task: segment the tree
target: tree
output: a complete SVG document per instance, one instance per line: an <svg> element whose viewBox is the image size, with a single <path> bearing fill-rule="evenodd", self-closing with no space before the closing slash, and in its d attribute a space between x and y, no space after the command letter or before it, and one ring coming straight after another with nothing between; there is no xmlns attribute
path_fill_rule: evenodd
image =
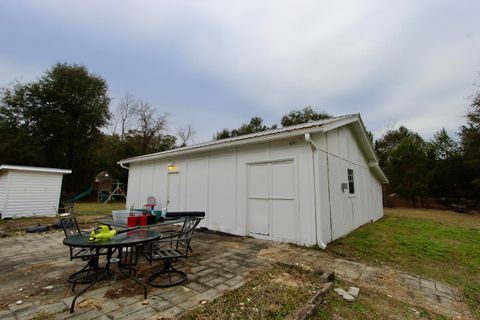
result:
<svg viewBox="0 0 480 320"><path fill-rule="evenodd" d="M120 128L120 138L124 139L127 132L132 129L132 125L133 119L137 111L138 103L133 95L127 92L121 99L119 103L116 108L115 115L115 129L118 125Z"/></svg>
<svg viewBox="0 0 480 320"><path fill-rule="evenodd" d="M375 142L375 148L379 157L380 165L384 170L390 181L390 189L402 197L410 198L414 206L416 205L416 197L419 195L422 201L427 192L427 154L426 156L427 145L421 137L416 133L409 130L401 125L400 129L387 131L384 136Z"/></svg>
<svg viewBox="0 0 480 320"><path fill-rule="evenodd" d="M460 128L461 145L464 155L465 163L468 168L471 179L471 191L470 196L476 198L480 198L480 142L480 91L474 95L470 111L466 114L467 124Z"/></svg>
<svg viewBox="0 0 480 320"><path fill-rule="evenodd" d="M427 151L429 164L428 185L429 195L440 197L453 197L458 198L467 191L465 187L466 181L463 158L459 144L449 136L445 129L441 129L434 136L428 145Z"/></svg>
<svg viewBox="0 0 480 320"><path fill-rule="evenodd" d="M186 146L189 141L195 142L193 140L193 136L195 135L195 131L192 125L190 124L189 123L186 127L178 128L177 130L177 134L181 140L181 142L179 146L182 147Z"/></svg>
<svg viewBox="0 0 480 320"><path fill-rule="evenodd" d="M315 111L310 107L304 107L306 108L291 111L286 115L283 116L281 120L281 124L283 127L315 121L327 119L332 117L331 115L323 111Z"/></svg>
<svg viewBox="0 0 480 320"><path fill-rule="evenodd" d="M0 162L7 163L30 165L39 165L72 169L72 174L66 177L66 188L70 189L90 183L92 169L90 165L100 131L108 122L110 116L108 108L110 100L107 94L107 83L100 77L88 72L87 68L81 65L62 63L57 63L35 82L24 84L19 83L2 91L0 110L0 133L5 134L7 138L2 135L2 143L0 147ZM25 156L11 157L25 151Z"/></svg>
<svg viewBox="0 0 480 320"><path fill-rule="evenodd" d="M128 132L128 141L136 146L134 153L145 154L167 150L175 147L176 137L166 134L167 130L168 114L166 113L159 115L157 111L149 104L143 101L139 101L135 110L136 124L136 128Z"/></svg>
<svg viewBox="0 0 480 320"><path fill-rule="evenodd" d="M233 135L232 134L230 130L226 128L223 129L215 134L214 136L214 140L220 140L224 139L229 138Z"/></svg>
<svg viewBox="0 0 480 320"><path fill-rule="evenodd" d="M274 125L272 127L264 126L262 117L252 117L249 123L243 124L239 128L231 130L227 129L223 129L215 134L214 139L217 140L244 135L254 133L265 131L270 129L274 129L278 126Z"/></svg>

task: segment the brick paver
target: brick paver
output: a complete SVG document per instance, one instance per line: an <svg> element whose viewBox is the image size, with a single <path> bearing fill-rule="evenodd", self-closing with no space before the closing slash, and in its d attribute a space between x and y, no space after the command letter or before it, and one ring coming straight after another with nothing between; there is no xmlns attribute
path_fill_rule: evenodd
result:
<svg viewBox="0 0 480 320"><path fill-rule="evenodd" d="M323 252L285 245L276 245L268 248L260 252L260 256L271 261L276 261L289 264L296 264L310 270L327 271L334 271L337 278L357 286L375 290L401 301L428 309L455 319L471 319L472 317L461 293L456 289L446 284L404 273L388 267L375 267L361 263L333 257Z"/></svg>
<svg viewBox="0 0 480 320"><path fill-rule="evenodd" d="M54 315L54 319L157 319L161 317L173 317L197 305L204 300L212 300L221 295L224 291L239 288L245 284L248 273L255 268L274 262L279 262L298 265L310 270L334 270L337 277L356 286L377 290L414 305L419 305L456 319L468 319L470 315L460 293L454 288L446 284L403 273L390 268L381 268L332 257L325 253L289 245L243 237L232 237L206 233L197 233L192 244L193 252L186 261L178 262L178 268L187 272L189 281L179 286L165 289L149 288L148 303L144 303L142 294L125 296L115 299L106 297L105 294L120 288L127 283L129 287L137 285L122 279L104 281L78 299L75 313L71 315L68 310L73 297L70 286L65 280L66 276L83 266L81 262L68 260L68 248L62 245L63 232L42 234L29 234L17 237L0 238L0 282L2 286L0 293L0 319L27 319L41 312ZM145 261L141 263L140 276L144 278L148 274L142 274L142 270L148 270L148 265ZM22 300L22 304L17 304L16 300ZM51 285L52 289L44 289Z"/></svg>
<svg viewBox="0 0 480 320"><path fill-rule="evenodd" d="M70 287L64 278L84 265L81 262L68 260L68 247L63 246L63 232L42 234L28 234L24 236L4 238L0 238L0 267L2 271L0 275L1 291L0 319L27 319L39 313L52 314L55 319L142 319L175 316L190 308L197 306L203 300L212 300L219 296L226 290L243 285L248 272L267 262L256 258L258 252L269 245L268 241L257 240L248 238L223 236L207 233L197 233L192 244L193 252L187 260L178 263L179 269L186 271L190 280L182 285L167 289L149 288L148 304L145 304L141 294L116 299L105 297L105 292L120 288L125 282L133 286L137 284L119 279L115 281L109 279L100 283L77 300L75 312L72 316L68 311L73 295ZM141 267L150 268L146 262L142 262ZM51 290L42 288L53 285ZM22 304L17 304L16 300L22 300ZM82 286L78 285L76 290L81 290Z"/></svg>

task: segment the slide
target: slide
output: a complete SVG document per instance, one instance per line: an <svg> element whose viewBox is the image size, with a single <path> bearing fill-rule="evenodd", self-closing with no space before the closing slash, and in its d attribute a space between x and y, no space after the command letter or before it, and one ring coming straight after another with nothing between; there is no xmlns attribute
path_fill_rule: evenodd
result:
<svg viewBox="0 0 480 320"><path fill-rule="evenodd" d="M92 184L87 190L83 192L68 200L68 202L75 202L91 194L94 190L94 188Z"/></svg>

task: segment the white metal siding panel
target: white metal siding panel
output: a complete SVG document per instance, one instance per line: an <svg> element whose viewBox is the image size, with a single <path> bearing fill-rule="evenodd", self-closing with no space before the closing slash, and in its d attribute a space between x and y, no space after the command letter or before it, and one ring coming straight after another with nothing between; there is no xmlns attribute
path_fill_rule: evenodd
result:
<svg viewBox="0 0 480 320"><path fill-rule="evenodd" d="M335 130L328 131L327 136L326 134L327 140L327 146L329 154L337 156L339 156L339 148L338 133L338 129L333 129Z"/></svg>
<svg viewBox="0 0 480 320"><path fill-rule="evenodd" d="M269 150L270 146L267 142L262 144L245 146L237 149L237 191L236 196L237 200L236 213L237 217L236 232L234 233L241 235L248 235L247 226L247 196L247 171L248 163L261 162L268 161L270 152Z"/></svg>
<svg viewBox="0 0 480 320"><path fill-rule="evenodd" d="M343 127L335 130L338 132L338 138L339 154L338 152L339 157L343 158L344 159L349 159L349 144L350 136L348 131L346 130L342 130L346 127Z"/></svg>
<svg viewBox="0 0 480 320"><path fill-rule="evenodd" d="M132 163L129 175L129 189L127 203L135 202L142 205L148 195L153 195L160 199L166 200L168 163L174 161L180 174L180 208L188 210L204 210L208 213L203 223L211 229L242 235L248 234L247 225L248 206L254 206L253 211L264 212L266 207L249 200L247 190L254 191L258 188L258 181L249 189L247 185L249 164L293 161L295 183L275 181L273 185L287 183L295 188L281 191L291 194L294 189L295 195L294 208L280 202L267 209L280 212L280 216L296 210L296 237L284 234L292 230L277 228L280 234L268 234L269 239L287 238L302 244L314 244L317 238L326 242L348 233L355 227L382 216L380 185L371 172L353 134L348 127L332 130L325 134L318 133L313 136L319 147L318 152L314 155L302 136L266 143L248 145L219 152L210 152L190 158L175 157L171 159L159 161L144 167L142 163ZM354 169L356 194L353 198L342 192L340 186L342 182L347 182L347 168ZM314 194L314 169L317 176L316 190L318 194ZM144 183L144 175L151 175L153 179L147 178ZM261 175L254 175L254 179L261 179ZM286 180L287 175L278 177ZM315 203L318 211L315 217ZM288 224L295 225L291 220Z"/></svg>
<svg viewBox="0 0 480 320"><path fill-rule="evenodd" d="M53 173L10 171L10 182L7 202L5 208L5 217L16 217L36 215L54 215L58 207L62 178L62 174Z"/></svg>
<svg viewBox="0 0 480 320"><path fill-rule="evenodd" d="M167 198L168 168L169 161L154 161L154 168L153 188L150 192L157 200L160 206L163 207L166 205ZM178 169L182 171L182 168Z"/></svg>
<svg viewBox="0 0 480 320"><path fill-rule="evenodd" d="M319 172L320 190L327 188L327 192L323 191L320 197L330 206L322 203L317 207L320 211L320 222L319 226L321 239L326 243L347 234L357 227L383 216L383 209L381 203L381 185L371 172L367 160L359 146L357 139L348 125L331 131L324 134L318 134L314 137L319 147ZM343 193L340 187L342 183L347 183L347 169L354 169L355 194L352 198L347 191ZM331 223L331 231L328 230L328 223ZM324 153L328 153L328 168L327 165L327 157ZM330 194L330 203L328 199L328 190Z"/></svg>
<svg viewBox="0 0 480 320"><path fill-rule="evenodd" d="M127 199L126 204L127 208L131 208L131 207L135 208L139 206L139 194L140 184L141 164L140 163L136 164L131 164L129 168L128 181Z"/></svg>
<svg viewBox="0 0 480 320"><path fill-rule="evenodd" d="M296 204L298 186L296 182L295 165L293 160L289 161L273 162L270 167L270 183L271 215L271 234L274 238L286 241L298 242L299 235L298 221L299 221L297 205Z"/></svg>
<svg viewBox="0 0 480 320"><path fill-rule="evenodd" d="M168 172L168 190L167 194L168 206L169 211L181 211L181 198L183 194L181 192L181 173L178 171L174 172Z"/></svg>
<svg viewBox="0 0 480 320"><path fill-rule="evenodd" d="M9 171L5 171L7 172L0 172L0 214L3 214L5 205L6 197L7 199L8 183L8 177Z"/></svg>
<svg viewBox="0 0 480 320"><path fill-rule="evenodd" d="M152 160L148 162L143 162L140 167L140 175L139 196L137 206L139 208L143 207L147 202L147 196L153 196L154 174L154 164Z"/></svg>
<svg viewBox="0 0 480 320"><path fill-rule="evenodd" d="M316 231L318 240L327 243L331 241L331 229L330 208L329 185L329 178L328 173L329 165L327 161L327 134L319 133L312 136L312 137L318 147L317 153L316 174L318 178L317 183L317 229Z"/></svg>
<svg viewBox="0 0 480 320"><path fill-rule="evenodd" d="M247 233L253 236L258 235L269 236L271 235L270 228L270 184L269 186L270 167L268 163L260 163L256 164L249 164L247 171L247 229Z"/></svg>
<svg viewBox="0 0 480 320"><path fill-rule="evenodd" d="M208 227L217 230L225 232L235 232L236 226L236 152L233 150L225 152L218 152L210 154L209 171L210 175L209 180L209 213Z"/></svg>
<svg viewBox="0 0 480 320"><path fill-rule="evenodd" d="M314 186L313 163L312 153L310 145L306 143L303 136L293 139L283 140L270 143L270 157L271 161L277 161L283 159L295 159L295 165L297 201L296 202L297 208L298 244L316 244L315 214L315 201Z"/></svg>
<svg viewBox="0 0 480 320"><path fill-rule="evenodd" d="M209 176L208 167L209 159L207 155L206 156L188 159L188 168L186 182L186 191L185 195L186 203L186 210L197 211L208 211L208 174Z"/></svg>

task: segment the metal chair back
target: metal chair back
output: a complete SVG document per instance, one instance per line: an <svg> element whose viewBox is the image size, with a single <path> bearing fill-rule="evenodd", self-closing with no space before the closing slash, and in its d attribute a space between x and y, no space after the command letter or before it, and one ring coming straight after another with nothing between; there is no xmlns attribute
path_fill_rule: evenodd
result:
<svg viewBox="0 0 480 320"><path fill-rule="evenodd" d="M58 215L59 220L65 234L65 237L68 238L75 235L81 235L82 233L77 222L75 215L72 213L64 213Z"/></svg>
<svg viewBox="0 0 480 320"><path fill-rule="evenodd" d="M178 236L176 244L176 246L177 250L180 246L184 247L186 253L188 256L188 249L190 245L190 243L193 237L195 230L201 219L197 217L186 217L186 218L181 231Z"/></svg>
<svg viewBox="0 0 480 320"><path fill-rule="evenodd" d="M168 287L180 284L188 279L187 273L176 269L173 264L179 259L188 257L189 247L192 238L196 227L202 218L196 217L186 217L186 218L180 233L157 241L150 244L150 246L144 253L145 256L150 263L154 260L163 260L163 265L161 270L155 272L147 278L151 286L158 287Z"/></svg>

